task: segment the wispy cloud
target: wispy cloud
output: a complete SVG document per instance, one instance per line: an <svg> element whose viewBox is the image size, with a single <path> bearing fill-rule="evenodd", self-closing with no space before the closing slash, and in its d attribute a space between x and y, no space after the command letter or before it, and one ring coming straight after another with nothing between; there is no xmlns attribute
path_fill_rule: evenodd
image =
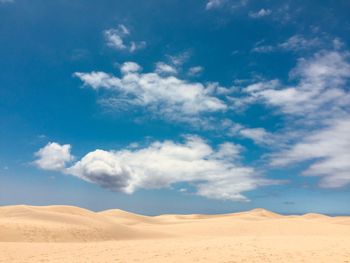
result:
<svg viewBox="0 0 350 263"><path fill-rule="evenodd" d="M330 115L339 110L350 103L350 94L344 89L344 85L350 76L350 64L347 62L348 54L334 51L328 52L319 52L310 59L300 59L296 68L291 71L290 76L291 78L300 80L298 86L283 86L280 82L276 81L261 82L248 86L245 90L253 101L262 101L268 105L279 107L284 113L291 114L301 114L305 117L310 116Z"/></svg>
<svg viewBox="0 0 350 263"><path fill-rule="evenodd" d="M177 69L174 67L170 65L163 62L158 62L157 61L156 66L155 72L159 74L166 74L173 75L177 74Z"/></svg>
<svg viewBox="0 0 350 263"><path fill-rule="evenodd" d="M246 102L251 103L261 102L270 107L275 108L278 113L288 117L288 123L284 131L274 136L274 142L277 146L270 157L272 166L285 166L307 161L312 163L302 174L307 175L313 175L322 176L321 187L339 187L350 183L350 154L349 150L350 144L350 93L348 87L350 76L350 62L348 53L339 51L322 51L309 58L302 58L298 60L298 65L289 73L292 81L298 80L297 85L283 85L281 81L275 80L255 83L245 88L245 92L249 95ZM265 136L265 132L261 130L257 133L248 130L248 137L258 140Z"/></svg>
<svg viewBox="0 0 350 263"><path fill-rule="evenodd" d="M310 38L306 38L301 35L294 35L290 37L290 38L283 42L279 43L276 45L261 45L261 42L258 42L252 50L254 52L262 53L266 53L278 51L292 51L297 52L295 51L312 50L318 49L322 46L326 44L324 43L330 41L322 40L317 37Z"/></svg>
<svg viewBox="0 0 350 263"><path fill-rule="evenodd" d="M225 0L208 0L208 1L206 5L206 9L208 10L218 8L222 6L225 2L228 2Z"/></svg>
<svg viewBox="0 0 350 263"><path fill-rule="evenodd" d="M184 120L188 118L195 117L203 113L223 111L227 108L226 104L215 96L215 92L218 85L214 83L210 83L206 85L198 82L191 82L163 73L167 70L167 73L175 73L171 67L164 64L157 64L155 72L146 73L142 73L141 68L137 63L131 62L126 62L121 67L121 77L117 77L104 72L75 73L75 76L82 80L85 86L88 86L96 90L106 90L110 92L110 98L105 102L108 106L117 108L124 107L141 107L159 116L173 120Z"/></svg>
<svg viewBox="0 0 350 263"><path fill-rule="evenodd" d="M246 6L248 2L248 0L208 0L208 1L206 4L206 10L219 9L217 8L227 7L231 10L233 10Z"/></svg>
<svg viewBox="0 0 350 263"><path fill-rule="evenodd" d="M256 12L251 11L250 13L249 11L249 17L254 18L259 18L268 16L273 12L269 9L265 9L263 8Z"/></svg>
<svg viewBox="0 0 350 263"><path fill-rule="evenodd" d="M125 50L131 52L133 52L146 46L146 42L144 41L138 42L127 40L130 35L130 31L129 30L125 25L122 24L117 27L118 28L105 30L103 33L106 40L108 46L119 50Z"/></svg>
<svg viewBox="0 0 350 263"><path fill-rule="evenodd" d="M189 68L188 73L189 76L199 76L204 70L204 68L200 66L196 66Z"/></svg>
<svg viewBox="0 0 350 263"><path fill-rule="evenodd" d="M350 183L350 115L345 119L337 119L328 124L326 128L312 132L300 141L286 150L273 155L272 164L278 166L284 166L305 161L314 161L302 174L307 175L322 176L320 184L323 187L340 187Z"/></svg>

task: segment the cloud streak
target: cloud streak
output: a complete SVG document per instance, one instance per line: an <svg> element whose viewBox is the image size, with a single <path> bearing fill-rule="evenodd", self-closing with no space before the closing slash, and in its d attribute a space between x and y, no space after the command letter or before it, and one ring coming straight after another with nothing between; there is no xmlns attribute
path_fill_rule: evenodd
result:
<svg viewBox="0 0 350 263"><path fill-rule="evenodd" d="M307 175L321 176L320 186L333 188L344 186L350 183L350 108L350 93L348 87L350 76L350 70L349 53L337 51L322 51L307 59L303 58L299 59L297 66L290 73L290 79L299 81L294 85L286 86L277 80L259 82L248 86L244 90L248 95L245 103L252 104L259 102L273 108L275 112L288 118L288 124L283 131L274 135L273 143L278 147L270 156L271 166L287 166L308 161L311 165L301 173ZM257 140L264 137L265 133L261 130L257 133L255 129L254 133L250 132L244 136Z"/></svg>
<svg viewBox="0 0 350 263"><path fill-rule="evenodd" d="M250 95L249 99L250 103L260 101L270 106L279 107L285 114L301 114L305 117L314 117L318 118L321 115L331 115L338 111L342 111L342 108L350 104L350 96L344 87L345 84L350 77L350 66L347 54L334 51L328 52L319 52L310 59L299 59L297 67L291 71L290 78L300 80L296 86L283 86L278 80L256 83L246 87L245 92Z"/></svg>
<svg viewBox="0 0 350 263"><path fill-rule="evenodd" d="M321 176L322 178L320 185L323 187L332 188L345 186L350 183L350 117L343 120L336 120L327 127L321 130L313 132L288 149L275 155L271 164L278 166L285 166L290 164L308 161L315 161L302 173L305 175Z"/></svg>

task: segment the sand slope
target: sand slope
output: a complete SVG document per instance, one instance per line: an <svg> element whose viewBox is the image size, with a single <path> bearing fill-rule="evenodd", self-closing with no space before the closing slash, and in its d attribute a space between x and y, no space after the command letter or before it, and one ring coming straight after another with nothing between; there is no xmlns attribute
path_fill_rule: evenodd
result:
<svg viewBox="0 0 350 263"><path fill-rule="evenodd" d="M140 238L157 236L155 232L148 233L130 228L124 224L119 224L110 218L88 210L76 207L68 206L47 206L43 207L23 206L9 206L0 208L0 242L8 241L11 242L80 242L101 241L127 239Z"/></svg>
<svg viewBox="0 0 350 263"><path fill-rule="evenodd" d="M262 209L256 209L245 212L216 215L164 215L152 217L140 215L116 209L96 213L85 209L69 206L49 206L43 207L23 206L0 207L0 262L154 262L350 262L350 217L331 217L318 214L308 214L301 216L284 216Z"/></svg>

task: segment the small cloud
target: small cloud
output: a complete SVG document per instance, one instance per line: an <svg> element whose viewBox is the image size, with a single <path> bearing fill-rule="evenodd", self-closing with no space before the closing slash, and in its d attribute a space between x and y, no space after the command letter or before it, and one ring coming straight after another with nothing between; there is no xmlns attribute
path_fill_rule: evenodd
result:
<svg viewBox="0 0 350 263"><path fill-rule="evenodd" d="M259 18L267 16L268 16L273 12L269 9L265 9L263 8L256 12L249 12L249 17L254 18Z"/></svg>
<svg viewBox="0 0 350 263"><path fill-rule="evenodd" d="M321 46L325 46L327 41L322 41L320 38L316 37L310 38L306 38L300 35L293 35L285 41L277 44L275 45L261 45L262 41L259 41L252 50L252 52L263 53L268 53L278 51L292 51L296 52L301 51L310 50L321 47ZM341 42L337 39L332 41L333 45L333 46L337 46L339 47Z"/></svg>
<svg viewBox="0 0 350 263"><path fill-rule="evenodd" d="M260 144L269 144L273 143L272 135L263 128L245 128L241 130L240 129L239 134L242 136L250 139L254 141L255 143Z"/></svg>
<svg viewBox="0 0 350 263"><path fill-rule="evenodd" d="M35 153L35 155L38 159L34 161L34 164L38 167L45 170L61 171L65 169L67 163L73 161L74 159L70 152L71 151L71 147L69 144L63 145L53 142L49 142L47 145Z"/></svg>
<svg viewBox="0 0 350 263"><path fill-rule="evenodd" d="M294 35L284 42L279 44L278 43L278 47L285 50L289 50L296 51L309 49L314 48L321 46L321 40L318 38L311 38L307 39L300 35Z"/></svg>
<svg viewBox="0 0 350 263"><path fill-rule="evenodd" d="M249 0L237 0L233 1L229 0L208 0L208 1L206 4L206 10L218 9L219 8L227 7L232 10L238 9L243 7L247 5L248 1Z"/></svg>
<svg viewBox="0 0 350 263"><path fill-rule="evenodd" d="M116 27L118 28L105 30L103 33L106 40L108 46L118 50L125 50L130 52L131 53L135 52L136 50L144 48L146 46L146 42L144 41L139 42L131 41L127 41L128 36L130 35L130 31L129 30L125 25L121 24Z"/></svg>
<svg viewBox="0 0 350 263"><path fill-rule="evenodd" d="M209 0L206 5L206 9L208 10L218 8L222 6L226 1L224 0Z"/></svg>
<svg viewBox="0 0 350 263"><path fill-rule="evenodd" d="M198 76L203 72L204 68L200 66L194 66L196 67L191 67L188 71L188 75L191 76Z"/></svg>
<svg viewBox="0 0 350 263"><path fill-rule="evenodd" d="M177 74L177 69L174 67L163 62L157 62L156 64L156 68L155 72L159 74L168 74L173 75Z"/></svg>
<svg viewBox="0 0 350 263"><path fill-rule="evenodd" d="M343 48L345 44L344 43L341 39L337 38L335 38L334 40L333 38L332 44L333 42L333 47L335 50L339 50Z"/></svg>
<svg viewBox="0 0 350 263"><path fill-rule="evenodd" d="M177 67L182 65L187 62L191 55L189 51L185 51L185 52L180 53L176 55L167 55L168 60L169 58L170 63Z"/></svg>
<svg viewBox="0 0 350 263"><path fill-rule="evenodd" d="M269 45L266 45L262 46L255 46L252 50L252 52L261 53L268 53L276 50L277 49L273 46Z"/></svg>
<svg viewBox="0 0 350 263"><path fill-rule="evenodd" d="M129 73L133 73L138 72L142 70L142 67L136 63L134 62L126 62L122 64L120 68L121 72L126 74Z"/></svg>

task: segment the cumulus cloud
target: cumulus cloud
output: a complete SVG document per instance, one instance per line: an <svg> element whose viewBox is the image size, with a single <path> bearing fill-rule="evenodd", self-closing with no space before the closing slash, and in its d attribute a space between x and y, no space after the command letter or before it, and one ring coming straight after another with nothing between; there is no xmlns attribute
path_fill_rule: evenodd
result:
<svg viewBox="0 0 350 263"><path fill-rule="evenodd" d="M350 116L346 119L342 119L336 120L329 124L326 128L319 130L313 132L299 142L283 152L274 155L272 163L274 165L281 166L304 161L314 161L303 173L305 175L323 176L320 185L324 187L340 187L350 183Z"/></svg>
<svg viewBox="0 0 350 263"><path fill-rule="evenodd" d="M249 17L254 18L259 18L267 16L268 16L273 12L269 9L265 9L263 8L256 12L249 12Z"/></svg>
<svg viewBox="0 0 350 263"><path fill-rule="evenodd" d="M279 183L259 176L253 168L244 166L238 163L241 147L231 143L224 143L214 149L204 140L195 136L187 136L182 144L171 141L155 142L144 148L128 148L115 151L96 150L88 153L70 167L59 166L64 173L75 176L84 180L112 190L130 194L139 189L154 189L167 188L176 183L187 183L193 186L196 190L195 194L209 198L225 200L242 201L249 200L241 193L255 189L260 186ZM38 152L44 152L46 146Z"/></svg>
<svg viewBox="0 0 350 263"><path fill-rule="evenodd" d="M71 154L71 145L67 144L65 145L61 145L57 143L53 142L49 142L46 146L42 148L37 152L36 151L35 155L38 159L34 161L34 164L38 167L42 169L48 170L59 171L65 168L67 164L68 163L74 160L74 158Z"/></svg>
<svg viewBox="0 0 350 263"><path fill-rule="evenodd" d="M119 50L126 50L130 52L134 52L138 49L144 48L147 42L141 41L142 42L127 41L128 36L129 37L130 33L129 29L124 25L120 24L117 28L105 30L103 33L106 40L108 46Z"/></svg>
<svg viewBox="0 0 350 263"><path fill-rule="evenodd" d="M104 72L74 73L85 85L97 90L106 90L112 93L110 98L104 101L107 106L116 108L123 107L141 107L148 110L153 113L169 119L185 120L185 119L197 116L202 113L223 111L227 108L226 104L214 95L218 84L210 83L206 85L196 82L189 82L170 75L160 74L164 72L164 67L161 73L158 67L158 72L142 73L139 65L133 62L126 62L121 67L121 78Z"/></svg>

